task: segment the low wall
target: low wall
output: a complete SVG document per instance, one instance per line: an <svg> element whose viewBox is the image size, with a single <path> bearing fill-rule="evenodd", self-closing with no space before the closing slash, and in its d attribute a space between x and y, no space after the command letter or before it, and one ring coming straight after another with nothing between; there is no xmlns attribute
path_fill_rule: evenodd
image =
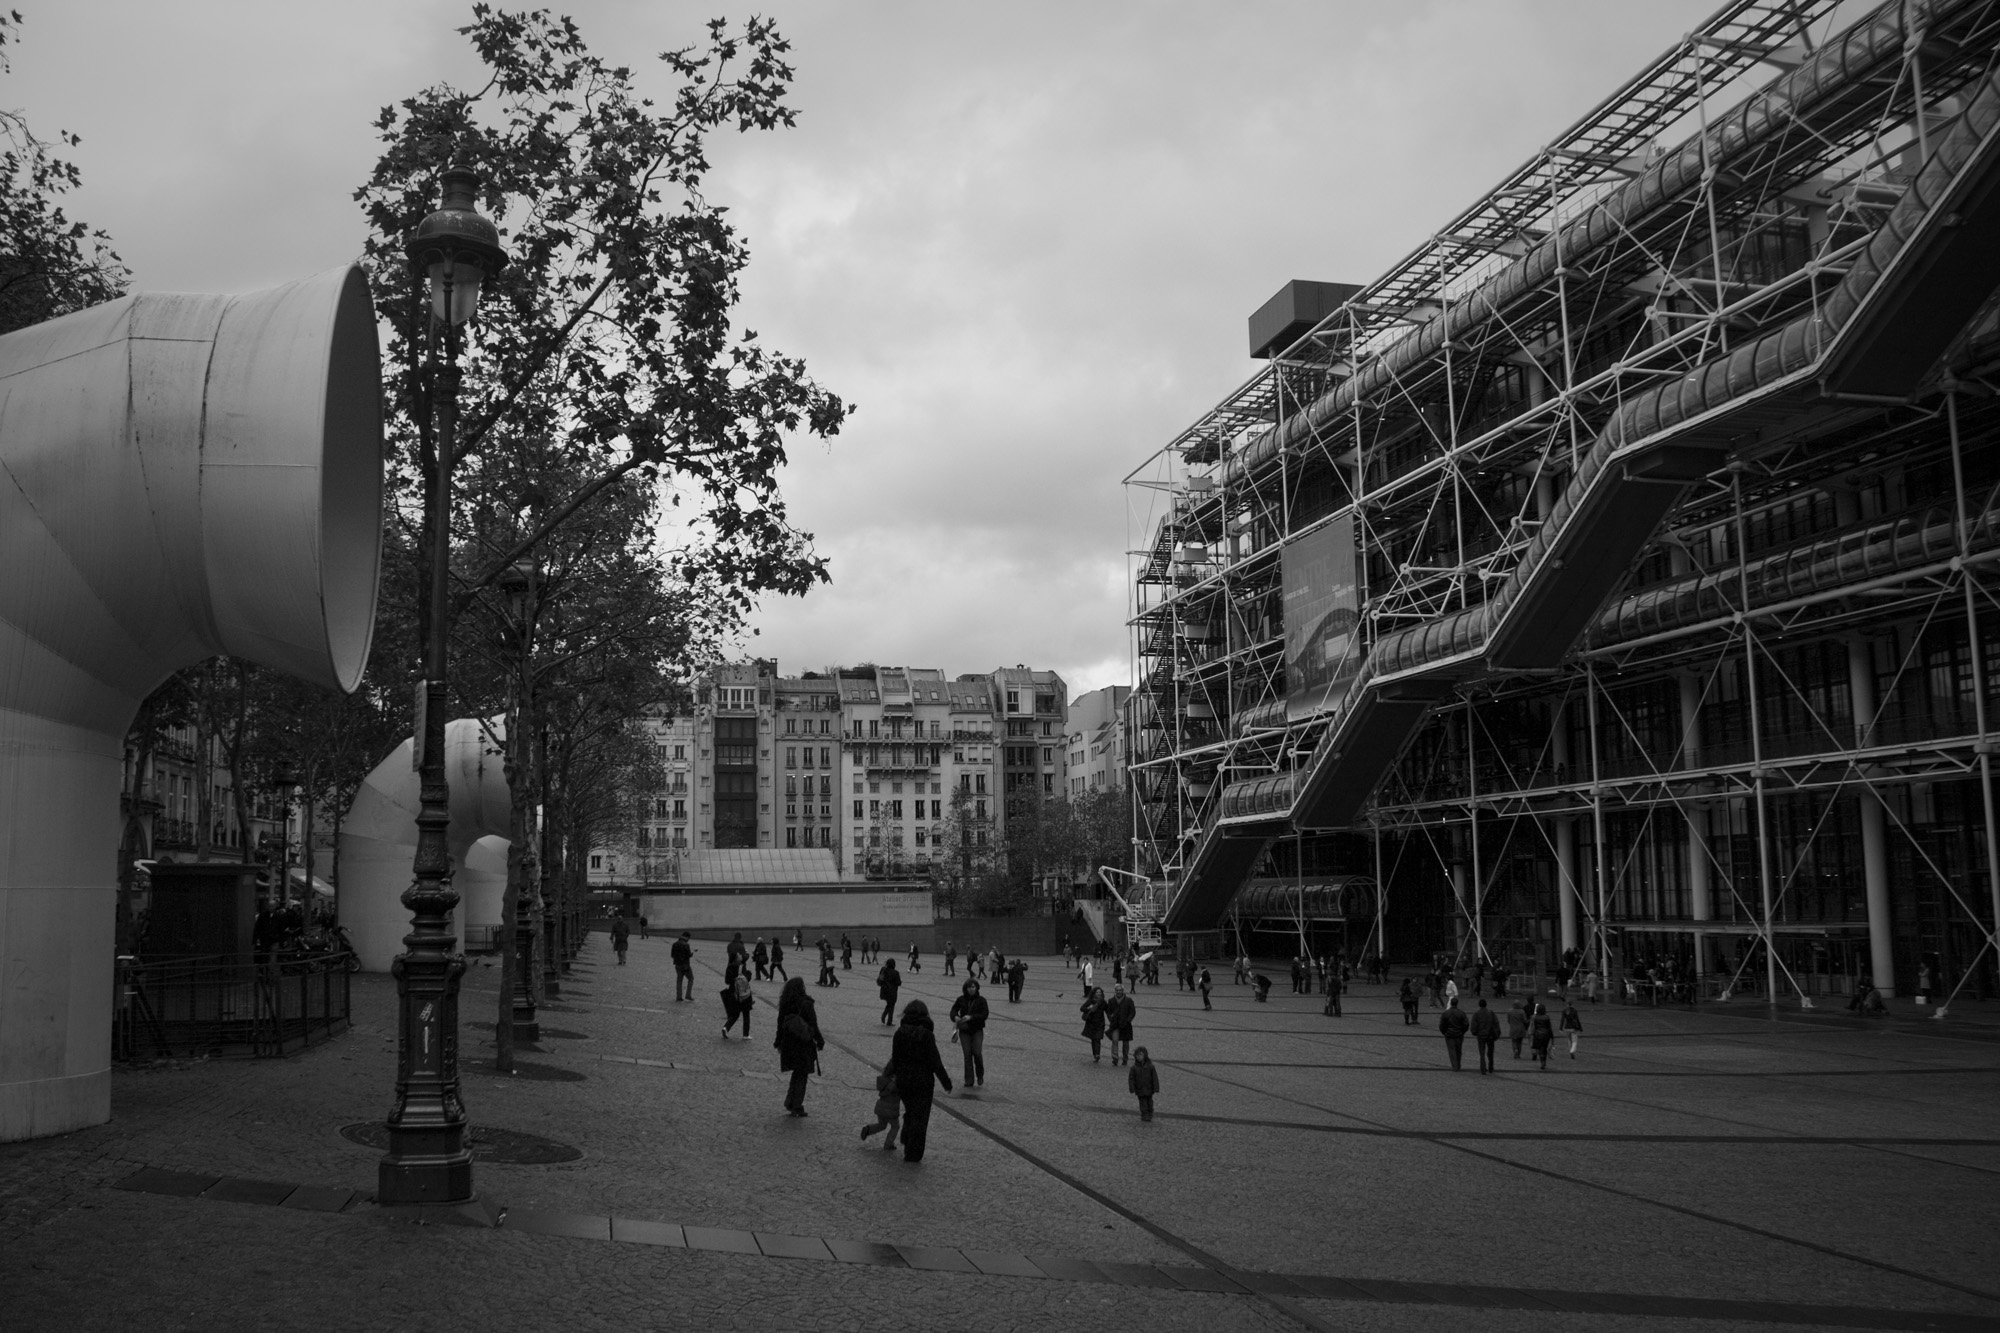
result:
<svg viewBox="0 0 2000 1333"><path fill-rule="evenodd" d="M802 932L807 951L823 936L837 944L843 932L855 943L864 937L879 939L884 954L902 958L914 942L924 958L938 958L948 940L962 953L995 946L1008 956L1048 956L1058 954L1065 933L1072 944L1086 945L1093 941L1088 928L1062 915L1051 917L963 917L929 920L929 893L874 896L921 899L924 920L838 921L811 914L815 898L853 898L867 895L799 895L753 895L759 902L751 906L752 895L638 895L639 908L654 939L667 938L688 930L697 940L725 941L738 932L750 943L758 937L779 936L790 952L794 930Z"/></svg>
<svg viewBox="0 0 2000 1333"><path fill-rule="evenodd" d="M868 930L879 933L929 930L934 912L930 891L882 892L841 891L821 892L803 889L750 892L667 892L634 894L639 914L647 918L650 931L676 933L685 929L700 934L741 931L752 935L805 930L810 938L827 929Z"/></svg>

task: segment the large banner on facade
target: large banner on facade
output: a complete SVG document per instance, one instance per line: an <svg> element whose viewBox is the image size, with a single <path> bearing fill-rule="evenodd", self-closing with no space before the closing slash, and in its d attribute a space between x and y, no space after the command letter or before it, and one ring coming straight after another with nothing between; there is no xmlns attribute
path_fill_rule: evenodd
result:
<svg viewBox="0 0 2000 1333"><path fill-rule="evenodd" d="M1288 719L1297 720L1337 706L1359 667L1357 552L1354 521L1348 514L1286 544L1281 553L1283 605L1286 645Z"/></svg>

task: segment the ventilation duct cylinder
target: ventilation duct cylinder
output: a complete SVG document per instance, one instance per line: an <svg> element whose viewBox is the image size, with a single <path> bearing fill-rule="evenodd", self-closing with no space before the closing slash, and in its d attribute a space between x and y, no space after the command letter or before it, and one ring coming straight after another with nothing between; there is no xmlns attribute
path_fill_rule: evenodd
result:
<svg viewBox="0 0 2000 1333"><path fill-rule="evenodd" d="M342 824L339 847L341 916L364 971L387 972L393 959L404 950L403 937L411 929L411 912L400 900L412 883L420 784L412 763L412 742L404 741L364 779ZM460 903L454 914L456 926L498 924L500 912L489 864L467 866L472 845L489 836L505 840L510 831L510 808L503 761L494 740L505 741L504 720L496 718L484 726L475 719L456 719L446 725L445 756L450 795L447 843Z"/></svg>
<svg viewBox="0 0 2000 1333"><path fill-rule="evenodd" d="M0 337L0 1141L65 1132L109 1119L115 903L124 737L141 700L175 670L220 653L242 657L333 689L353 689L367 660L375 603L381 521L381 396L374 314L363 273L351 266L266 292L237 296L139 294Z"/></svg>

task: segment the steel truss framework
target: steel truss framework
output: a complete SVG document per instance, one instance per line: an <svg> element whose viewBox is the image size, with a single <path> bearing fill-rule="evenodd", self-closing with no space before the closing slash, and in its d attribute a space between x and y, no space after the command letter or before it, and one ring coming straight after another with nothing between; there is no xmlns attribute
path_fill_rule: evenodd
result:
<svg viewBox="0 0 2000 1333"><path fill-rule="evenodd" d="M1913 987L1926 962L1960 984L1991 985L1999 887L1989 717L2000 660L2000 345L1992 301L1953 317L1916 388L1896 395L1825 394L1743 414L1723 448L1667 481L1684 488L1560 665L1527 673L1468 666L1424 698L1428 716L1341 830L1313 827L1298 796L1315 764L1338 763L1336 712L1302 713L1287 694L1282 553L1286 543L1347 518L1360 534L1360 652L1480 609L1522 567L1613 418L1665 385L1691 382L1733 350L1832 309L1945 142L1964 143L1996 86L2000 4L1987 0L1838 8L1825 0L1743 0L1722 10L1127 476L1134 528L1132 628L1138 869L1182 890L1204 874L1237 886L1254 874L1371 873L1387 900L1375 919L1377 945L1546 963L1575 946L1600 970L1669 952L1733 985L1808 992L1796 939L1862 935L1877 984Z"/></svg>

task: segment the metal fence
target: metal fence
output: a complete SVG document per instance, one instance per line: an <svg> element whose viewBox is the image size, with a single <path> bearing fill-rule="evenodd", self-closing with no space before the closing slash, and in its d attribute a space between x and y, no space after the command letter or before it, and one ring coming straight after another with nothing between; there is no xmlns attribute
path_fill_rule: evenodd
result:
<svg viewBox="0 0 2000 1333"><path fill-rule="evenodd" d="M121 957L114 1020L114 1051L119 1059L212 1055L283 1056L344 1032L350 1022L350 955L343 953L245 964L225 957L202 957L146 962Z"/></svg>

